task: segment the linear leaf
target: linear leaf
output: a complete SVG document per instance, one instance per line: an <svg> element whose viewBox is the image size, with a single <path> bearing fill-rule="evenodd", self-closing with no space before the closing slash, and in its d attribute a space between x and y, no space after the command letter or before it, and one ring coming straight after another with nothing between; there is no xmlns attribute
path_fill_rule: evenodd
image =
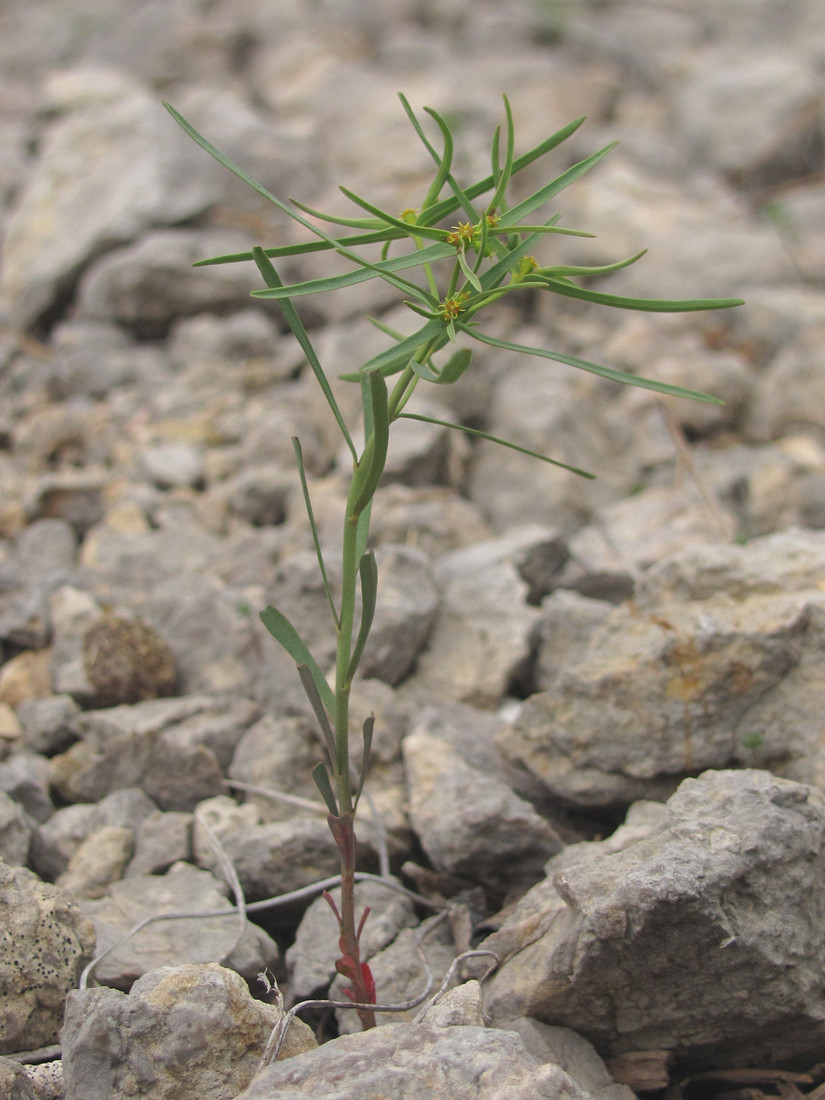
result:
<svg viewBox="0 0 825 1100"><path fill-rule="evenodd" d="M506 212L500 220L500 225L515 225L523 219L527 214L531 213L557 194L575 180L587 172L616 146L618 142L613 142L600 150L574 165L564 173Z"/></svg>
<svg viewBox="0 0 825 1100"><path fill-rule="evenodd" d="M322 240L263 249L268 258L280 258L332 250L336 247L331 242L331 237L330 241ZM373 232L335 239L339 245L347 248L391 241L399 238L400 235L391 229ZM192 266L197 267L247 261L254 259L251 250L198 260Z"/></svg>
<svg viewBox="0 0 825 1100"><path fill-rule="evenodd" d="M422 205L422 212L432 206L436 201L449 175L452 162L453 150L452 136L449 129L442 133L444 144L444 151L440 158L429 142L405 96L399 92L399 98L405 111L417 134L433 158L437 166L437 174L429 188Z"/></svg>
<svg viewBox="0 0 825 1100"><path fill-rule="evenodd" d="M312 776L320 792L329 811L333 817L338 817L338 808L335 797L326 767L323 763L318 763L312 772Z"/></svg>
<svg viewBox="0 0 825 1100"><path fill-rule="evenodd" d="M360 773L354 799L356 809L359 801L369 769L375 719L375 714L370 714L363 724L363 749Z"/></svg>
<svg viewBox="0 0 825 1100"><path fill-rule="evenodd" d="M549 290L560 295L617 308L654 312L684 312L730 308L743 305L744 300L732 298L672 300L642 299L603 293L589 290L548 277L545 284Z"/></svg>
<svg viewBox="0 0 825 1100"><path fill-rule="evenodd" d="M305 692L318 721L322 736L329 755L330 761L334 766L336 756L335 741L328 714L324 706L317 688L311 671L307 665L299 665L298 670Z"/></svg>
<svg viewBox="0 0 825 1100"><path fill-rule="evenodd" d="M470 364L472 356L472 349L464 348L459 348L451 357L440 371L436 380L438 384L448 385L458 380Z"/></svg>
<svg viewBox="0 0 825 1100"><path fill-rule="evenodd" d="M364 480L350 509L351 515L358 515L372 499L381 477L386 460L389 441L388 387L380 371L372 370L366 374L369 383L373 423L372 432L364 452L372 443L372 451L368 467L365 472Z"/></svg>
<svg viewBox="0 0 825 1100"><path fill-rule="evenodd" d="M281 299L279 304L284 317L307 358L354 460L357 456L356 450L325 373L302 322L290 299L286 297ZM253 251L253 257L265 282L273 289L282 287L282 283L274 267L261 248L255 247Z"/></svg>
<svg viewBox="0 0 825 1100"><path fill-rule="evenodd" d="M424 226L415 225L415 231L413 235L413 226L401 219L387 213L345 187L341 186L339 190L355 204L373 214L387 225L400 230L408 234L433 240L439 242L444 241L446 231Z"/></svg>
<svg viewBox="0 0 825 1100"><path fill-rule="evenodd" d="M298 437L293 437L292 442L296 457L305 506L311 529L316 555L326 594L336 626L339 626L339 617L332 594L324 561L318 532L311 501L305 470L301 445Z"/></svg>
<svg viewBox="0 0 825 1100"><path fill-rule="evenodd" d="M496 189L488 205L488 210L495 211L500 207L511 178L513 168L514 148L514 126L511 108L506 95L503 97L506 115L507 133L507 141L504 167L500 170L500 174L496 184ZM496 142L496 159L497 161L498 144Z"/></svg>
<svg viewBox="0 0 825 1100"><path fill-rule="evenodd" d="M359 564L362 598L362 607L360 627L355 646L353 650L347 674L347 681L351 681L359 665L373 622L377 599L378 573L374 553L371 549L361 556Z"/></svg>
<svg viewBox="0 0 825 1100"><path fill-rule="evenodd" d="M467 280L479 294L483 289L479 279L475 272L469 266L463 251L458 251L457 256L458 264Z"/></svg>
<svg viewBox="0 0 825 1100"><path fill-rule="evenodd" d="M503 349L553 360L597 375L613 381L646 389L672 396L684 397L708 403L721 405L725 403L713 396L658 381L647 379L609 368L557 352L498 339L482 333L476 329L462 326L464 331L480 342Z"/></svg>
<svg viewBox="0 0 825 1100"><path fill-rule="evenodd" d="M499 445L564 469L570 472L588 479L594 479L595 475L551 458L543 454L492 435L481 430L420 414L400 413L400 418L410 419L432 424L456 430L472 436L481 438Z"/></svg>
<svg viewBox="0 0 825 1100"><path fill-rule="evenodd" d="M413 357L409 362L409 366L418 377L425 381L436 383L440 382L440 375L433 370L427 363L420 362Z"/></svg>
<svg viewBox="0 0 825 1100"><path fill-rule="evenodd" d="M254 291L253 296L259 298L297 297L316 293L332 291L361 283L377 276L416 267L455 255L454 247L444 244L435 244L422 249L370 265L365 269L360 268L340 275L316 279L286 286L280 289Z"/></svg>
<svg viewBox="0 0 825 1100"><path fill-rule="evenodd" d="M627 259L610 264L597 266L560 265L541 269L541 274L547 278L568 277L572 276L579 277L590 277L608 274L627 267L635 263L646 254L648 249L644 249ZM528 276L524 282L532 282L532 277Z"/></svg>
<svg viewBox="0 0 825 1100"><path fill-rule="evenodd" d="M585 122L585 116L581 116L566 125L523 155L517 158L513 164L513 175L520 171L559 145L576 131ZM429 208L420 220L428 224L433 224L450 215L458 208L459 204L455 199L445 199ZM470 200L483 194L495 186L494 176L491 174L465 189L465 194Z"/></svg>
<svg viewBox="0 0 825 1100"><path fill-rule="evenodd" d="M438 337L445 337L439 346L443 347L447 342L444 323L439 319L430 321L408 337L374 357L362 366L359 373L364 373L374 370L380 370L383 375L389 375L404 367L413 355L426 343ZM345 380L356 380L359 375L343 375Z"/></svg>
<svg viewBox="0 0 825 1100"><path fill-rule="evenodd" d="M370 219L360 218L349 218L341 216L327 214L305 204L294 198L290 198L290 202L305 213L326 222L352 228L361 228L367 230L381 230L384 226L383 220L375 218Z"/></svg>
<svg viewBox="0 0 825 1100"><path fill-rule="evenodd" d="M321 698L329 711L335 712L335 696L310 650L286 616L274 607L269 606L260 613L261 621L266 628L298 665L306 665L310 671Z"/></svg>

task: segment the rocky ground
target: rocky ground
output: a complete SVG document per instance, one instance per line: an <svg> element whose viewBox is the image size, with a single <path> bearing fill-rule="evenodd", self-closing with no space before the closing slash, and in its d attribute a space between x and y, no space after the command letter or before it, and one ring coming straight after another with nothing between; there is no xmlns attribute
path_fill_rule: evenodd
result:
<svg viewBox="0 0 825 1100"><path fill-rule="evenodd" d="M825 7L817 0L127 0L5 0L0 11L0 478L0 1093L16 1099L418 1097L718 1100L825 1097L825 371ZM395 94L444 113L458 132L458 174L482 171L506 91L522 150L582 113L589 121L553 156L552 175L615 138L620 148L559 200L565 223L596 231L597 239L554 238L549 254L592 265L650 251L599 288L656 297L744 296L744 309L695 315L623 314L573 302L501 311L499 334L717 394L725 406L691 404L490 349L431 412L510 438L600 475L593 483L422 423L403 424L374 511L382 595L353 714L377 714L372 814L362 818L366 943L382 1002L411 1002L468 947L497 954L468 958L438 1001L379 1016L383 1026L361 1035L349 1013L312 1010L290 1026L282 1059L257 1072L280 1006L258 974L277 977L287 1004L325 994L334 978L335 921L313 885L336 872L336 855L309 774L320 753L294 669L259 623L256 611L271 602L299 623L322 664L333 654L290 439L301 438L321 533L332 557L347 482L338 438L314 379L275 310L248 298L259 279L245 265L193 270L195 258L294 239L284 219L206 158L161 109L166 98L276 194L343 211L339 182L396 210L417 203L428 168ZM364 313L401 324L394 297L370 284L308 300L302 316L333 379L385 346ZM285 266L290 281L325 270L307 258Z"/></svg>

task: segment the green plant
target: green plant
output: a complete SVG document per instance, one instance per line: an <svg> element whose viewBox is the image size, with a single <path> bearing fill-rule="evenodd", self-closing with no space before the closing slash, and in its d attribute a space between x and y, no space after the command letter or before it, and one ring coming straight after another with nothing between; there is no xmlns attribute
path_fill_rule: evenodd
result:
<svg viewBox="0 0 825 1100"><path fill-rule="evenodd" d="M377 599L378 579L374 553L369 544L371 505L385 466L393 423L405 417L443 425L440 420L406 411L408 401L419 383L444 387L458 380L471 365L471 349L457 344L458 338L551 360L611 379L667 394L714 402L711 396L616 371L560 352L517 344L491 336L478 326L481 314L507 295L542 292L618 308L663 312L715 309L741 304L738 299L669 301L632 299L581 287L575 279L612 273L638 260L643 253L606 266L543 265L532 255L546 237L560 234L591 236L559 225L560 216L534 216L565 188L597 164L613 146L607 145L511 206L506 195L513 177L568 138L585 120L577 119L527 152L516 156L512 113L505 97L505 126L494 131L491 174L463 188L451 173L453 139L449 126L433 109L425 109L440 133L441 150L432 144L404 96L400 101L415 132L434 162L434 176L419 209L393 215L349 190L341 189L359 210L359 217L329 216L293 200L288 206L217 150L168 104L172 116L200 146L312 235L306 243L199 260L200 265L254 260L266 285L254 295L277 302L288 325L306 355L352 458L352 471L343 525L340 594L333 596L315 522L299 440L293 440L298 472L336 640L335 684L331 686L296 627L275 607L261 612L263 623L295 662L329 757L312 772L328 811L328 820L341 861L341 907L334 908L341 935L337 969L351 981L349 993L365 1028L374 1025L375 991L368 965L360 957L359 939L366 913L356 922L354 883L356 863L355 816L368 768L374 718L364 720L361 771L354 777L349 755L349 695L369 636ZM365 444L358 450L294 303L303 296L336 290L376 278L393 286L423 323L408 337L374 320L390 341L387 349L344 377L360 386ZM347 273L284 286L272 261L299 254L332 251L352 264ZM459 424L445 425L560 466L552 458ZM361 247L382 245L380 259L366 259ZM320 228L318 222L343 229L342 236ZM396 241L408 246L398 254L389 255ZM437 358L444 349L452 350L446 359ZM591 474L565 466L585 478ZM355 621L360 590L360 620Z"/></svg>

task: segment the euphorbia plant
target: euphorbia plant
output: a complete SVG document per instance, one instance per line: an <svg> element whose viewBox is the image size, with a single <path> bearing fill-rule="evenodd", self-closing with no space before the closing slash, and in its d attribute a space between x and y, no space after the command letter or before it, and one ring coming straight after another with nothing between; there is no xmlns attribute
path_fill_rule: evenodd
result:
<svg viewBox="0 0 825 1100"><path fill-rule="evenodd" d="M369 636L377 599L378 574L369 538L371 506L385 466L393 423L406 418L447 426L560 466L553 458L465 426L405 411L419 383L444 387L458 380L471 365L470 346L456 346L458 338L551 360L619 382L705 402L717 401L711 396L621 372L549 349L520 345L491 336L480 327L482 314L510 294L547 293L623 309L670 312L716 309L742 304L738 299L668 301L632 298L583 288L576 279L609 274L638 261L643 252L613 264L591 267L556 264L535 258L553 235L592 236L558 224L561 215L546 216L544 209L562 190L600 162L612 144L584 159L512 206L507 197L512 178L567 139L585 120L577 119L523 154L516 157L512 113L505 97L505 126L494 131L490 174L465 187L452 175L453 140L449 126L433 109L425 109L440 133L441 149L434 147L404 96L400 100L413 129L434 162L433 179L418 208L391 214L346 188L340 188L359 210L358 217L329 216L298 202L278 199L217 150L170 106L170 114L199 145L310 234L306 243L204 259L202 265L254 260L266 285L253 296L277 302L288 325L303 350L330 407L351 458L351 475L341 538L341 588L336 600L331 587L315 522L299 440L293 439L298 472L336 641L334 683L330 683L297 629L277 608L268 607L260 613L265 626L294 660L326 746L327 759L316 766L312 775L328 809L328 821L341 861L341 905L333 907L340 929L338 969L352 983L348 992L366 1029L374 1024L375 989L368 965L361 959L359 941L365 914L357 920L354 893L356 848L354 821L368 767L374 718L364 720L360 774L354 775L349 744L349 695ZM336 401L326 375L294 303L303 296L333 291L378 278L397 289L406 306L424 322L407 337L374 320L390 341L388 348L343 377L360 386L365 444L359 449ZM332 251L352 265L346 273L284 286L272 262L296 255ZM359 249L381 244L381 258L369 261ZM565 466L582 477L593 475Z"/></svg>

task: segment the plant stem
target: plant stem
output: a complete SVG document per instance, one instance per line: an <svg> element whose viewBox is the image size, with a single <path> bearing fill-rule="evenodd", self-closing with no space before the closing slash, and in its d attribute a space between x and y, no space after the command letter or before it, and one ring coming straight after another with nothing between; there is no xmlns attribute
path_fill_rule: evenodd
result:
<svg viewBox="0 0 825 1100"><path fill-rule="evenodd" d="M344 523L342 546L342 589L337 636L335 702L335 741L336 755L335 778L340 816L328 816L329 826L339 851L341 872L340 944L342 956L352 959L351 988L356 1003L368 1003L373 999L366 987L361 967L360 948L355 917L355 879L357 844L354 826L354 812L349 764L349 698L354 670L350 669L358 571L358 522L360 513L351 511L349 505ZM357 1009L363 1030L376 1026L375 1013L371 1010Z"/></svg>

